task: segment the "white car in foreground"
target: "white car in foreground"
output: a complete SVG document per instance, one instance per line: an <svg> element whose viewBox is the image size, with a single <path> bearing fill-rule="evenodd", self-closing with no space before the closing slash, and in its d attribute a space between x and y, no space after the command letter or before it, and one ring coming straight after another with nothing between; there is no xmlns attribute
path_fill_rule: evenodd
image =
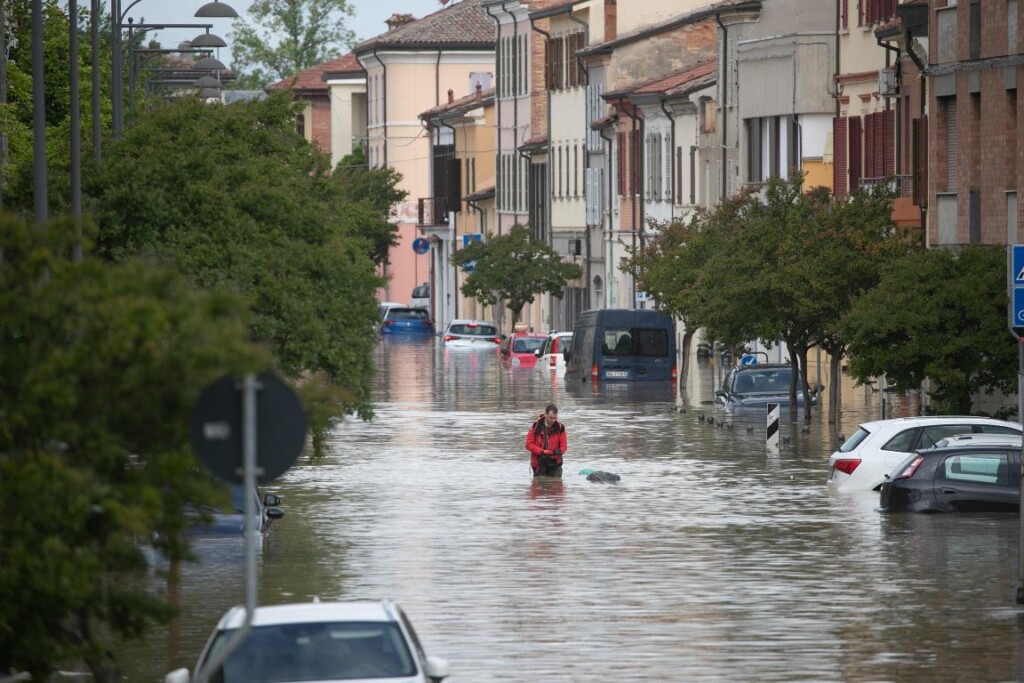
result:
<svg viewBox="0 0 1024 683"><path fill-rule="evenodd" d="M931 448L942 439L962 434L1022 434L1021 424L988 418L965 416L932 416L889 419L862 423L857 430L830 456L828 486L844 490L877 490L886 479L887 475L915 450Z"/></svg>
<svg viewBox="0 0 1024 683"><path fill-rule="evenodd" d="M280 683L354 681L380 683L438 683L448 676L448 663L444 659L426 656L415 632L404 612L392 601L315 602L256 607L251 630L240 646L230 654L226 663L209 680L221 683ZM204 666L224 648L244 622L244 607L235 606L223 616L207 642L198 660L197 669ZM178 669L165 676L164 683L187 683L191 680L187 669Z"/></svg>

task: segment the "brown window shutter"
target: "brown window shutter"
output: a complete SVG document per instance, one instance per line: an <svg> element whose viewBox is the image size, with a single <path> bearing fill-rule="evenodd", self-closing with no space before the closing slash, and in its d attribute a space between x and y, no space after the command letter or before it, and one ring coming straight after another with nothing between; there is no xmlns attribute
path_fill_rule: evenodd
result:
<svg viewBox="0 0 1024 683"><path fill-rule="evenodd" d="M876 156L875 151L875 114L871 113L866 116L864 122L864 176L870 178L875 177L875 160Z"/></svg>
<svg viewBox="0 0 1024 683"><path fill-rule="evenodd" d="M913 204L923 208L927 208L928 191L927 187L928 181L928 137L927 116L923 116L912 121L913 141L913 168Z"/></svg>
<svg viewBox="0 0 1024 683"><path fill-rule="evenodd" d="M849 9L848 5L850 0L841 0L841 29L848 29L849 23Z"/></svg>
<svg viewBox="0 0 1024 683"><path fill-rule="evenodd" d="M848 118L849 128L849 190L851 193L855 191L859 188L863 170L862 161L862 123L860 117L852 117Z"/></svg>
<svg viewBox="0 0 1024 683"><path fill-rule="evenodd" d="M616 161L617 169L617 189L620 196L625 195L625 158L626 153L625 144L625 135L622 131L617 134L617 148L618 156Z"/></svg>
<svg viewBox="0 0 1024 683"><path fill-rule="evenodd" d="M545 69L544 73L545 81L545 89L549 90L553 89L552 76L552 41L550 38L545 40L544 47L545 45Z"/></svg>
<svg viewBox="0 0 1024 683"><path fill-rule="evenodd" d="M842 197L848 195L847 178L848 169L847 142L847 133L848 129L846 117L834 117L833 122L833 187L835 196Z"/></svg>
<svg viewBox="0 0 1024 683"><path fill-rule="evenodd" d="M883 156L884 162L883 175L893 175L896 173L895 162L895 111L890 109L883 112Z"/></svg>

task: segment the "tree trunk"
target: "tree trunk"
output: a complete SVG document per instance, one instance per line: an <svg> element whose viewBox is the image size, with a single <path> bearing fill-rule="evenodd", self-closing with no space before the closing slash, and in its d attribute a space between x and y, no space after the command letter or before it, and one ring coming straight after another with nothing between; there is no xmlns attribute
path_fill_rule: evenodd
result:
<svg viewBox="0 0 1024 683"><path fill-rule="evenodd" d="M682 343L682 360L680 369L678 382L680 389L686 386L688 379L690 363L690 352L694 333L690 331L686 331L683 336Z"/></svg>
<svg viewBox="0 0 1024 683"><path fill-rule="evenodd" d="M834 353L830 351L830 362L829 411L828 420L829 424L837 424L839 415L841 398L841 385L840 381L842 357L842 353Z"/></svg>
<svg viewBox="0 0 1024 683"><path fill-rule="evenodd" d="M799 360L798 356L794 351L794 347L787 342L787 347L789 351L791 370L791 378L789 394L789 418L794 421L798 418L797 393L797 380L799 373Z"/></svg>

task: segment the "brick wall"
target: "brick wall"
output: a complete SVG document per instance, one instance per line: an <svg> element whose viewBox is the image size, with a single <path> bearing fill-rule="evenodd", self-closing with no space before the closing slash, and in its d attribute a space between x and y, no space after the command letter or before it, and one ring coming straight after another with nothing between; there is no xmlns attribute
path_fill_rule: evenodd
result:
<svg viewBox="0 0 1024 683"><path fill-rule="evenodd" d="M667 32L617 48L612 56L608 90L617 90L636 83L649 80L714 59L717 52L717 25L712 17L693 24L681 26Z"/></svg>
<svg viewBox="0 0 1024 683"><path fill-rule="evenodd" d="M331 117L330 102L327 97L317 97L309 99L310 109L310 118L311 130L307 132L312 143L320 152L331 153Z"/></svg>
<svg viewBox="0 0 1024 683"><path fill-rule="evenodd" d="M530 95L531 117L531 136L548 134L547 112L547 97L545 71L545 38L543 34L534 32L531 38L531 90ZM550 32L550 22L547 18L535 22L536 27L546 32Z"/></svg>

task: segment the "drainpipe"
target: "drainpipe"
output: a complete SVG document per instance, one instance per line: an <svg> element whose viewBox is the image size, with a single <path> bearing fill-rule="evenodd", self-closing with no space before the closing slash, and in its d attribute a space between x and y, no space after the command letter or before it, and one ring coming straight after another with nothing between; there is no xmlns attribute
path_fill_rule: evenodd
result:
<svg viewBox="0 0 1024 683"><path fill-rule="evenodd" d="M435 106L440 106L440 94L439 71L439 67L442 55L442 50L439 48L437 52L437 58L435 64Z"/></svg>
<svg viewBox="0 0 1024 683"><path fill-rule="evenodd" d="M919 114L922 119L925 115L927 89L926 72L926 67L919 59L912 47L912 39L909 28L904 27L904 42L906 46L906 51L919 71L919 87L920 93ZM927 225L926 227L927 208L922 204L920 208L921 232L921 246L926 245ZM924 197L928 188L919 188L922 197Z"/></svg>
<svg viewBox="0 0 1024 683"><path fill-rule="evenodd" d="M670 123L670 153L674 155L676 146L675 125L675 121L674 116L670 113L666 107L666 100L661 98L660 102L661 108ZM674 209L676 201L675 192L676 185L674 177L670 177L669 182L671 183L670 190L670 220L674 221L675 217L675 213ZM692 179L692 162L693 146L691 146L691 181ZM672 160L670 157L670 167L673 167ZM699 112L697 118L699 122ZM691 198L691 205L693 203Z"/></svg>
<svg viewBox="0 0 1024 683"><path fill-rule="evenodd" d="M641 145L637 144L634 148L631 144L631 173L638 182L638 187L631 187L634 197L633 204L637 206L631 206L631 216L637 220L633 227L632 234L632 246L635 253L637 243L637 236L639 231L641 249L644 245L643 234L644 206L643 202L644 182L644 175L642 171L642 164L636 162L642 160ZM633 132L636 133L635 138L639 144L644 134L644 120L638 117L623 105L622 110L632 121ZM632 300L631 307L636 307L636 278L632 277ZM641 308L645 308L645 302L642 302Z"/></svg>
<svg viewBox="0 0 1024 683"><path fill-rule="evenodd" d="M589 293L591 285L591 229L586 223L586 207L584 211L585 241L585 290ZM587 141L590 121L586 121L583 141L584 161L584 202L586 206L586 170L590 168L590 153ZM566 18L584 27L584 46L589 45L589 23L577 18L572 11L571 5ZM577 52L576 57L578 68L582 73L584 78L584 93L589 83L589 71L582 56Z"/></svg>
<svg viewBox="0 0 1024 683"><path fill-rule="evenodd" d="M458 266L452 265L454 291L453 298L453 318L457 318L459 290L458 283ZM452 207L445 207L449 209L447 213L451 214L453 223L450 226L452 237L452 253L455 254L457 243L457 219ZM454 127L444 121L439 115L438 122L440 126L450 129L452 134L452 153L454 156L454 152L456 137L456 133ZM450 159L446 158L446 165ZM445 177L449 179L446 171ZM450 188L447 193L451 195Z"/></svg>
<svg viewBox="0 0 1024 683"><path fill-rule="evenodd" d="M495 95L495 104L497 111L497 131L496 136L499 158L496 167L496 198L500 196L502 182L502 178L500 158L501 154L502 124L502 93L496 88ZM498 35L498 49L500 52L501 38L501 23L497 16L488 9L487 13L494 21L496 25L496 31ZM509 14L504 1L500 5L500 11ZM496 71L500 71L501 60L499 55L496 67ZM501 235L501 221L499 216L498 221L498 234ZM500 204L498 204L495 209L500 210Z"/></svg>
<svg viewBox="0 0 1024 683"><path fill-rule="evenodd" d="M841 114L840 91L839 87L840 65L840 42L841 20L842 12L841 5L844 0L836 0L835 9L835 26L836 50L833 96L835 101L835 117L839 118Z"/></svg>
<svg viewBox="0 0 1024 683"><path fill-rule="evenodd" d="M372 53L374 57L382 67L382 100L383 118L381 122L383 126L383 137L384 141L383 150L384 152L383 163L384 168L388 166L388 151L387 128L387 119L388 115L387 102L387 73L386 64L378 57L378 48L374 47Z"/></svg>
<svg viewBox="0 0 1024 683"><path fill-rule="evenodd" d="M607 190L608 224L605 241L606 245L605 300L602 307L606 308L610 307L613 269L613 235L614 231L612 203L613 191L612 173L613 165L611 159L611 139L606 135L603 129L600 133L605 149L604 157L607 167Z"/></svg>
<svg viewBox="0 0 1024 683"><path fill-rule="evenodd" d="M551 91L545 83L546 99L546 123L548 143L548 158L547 189L545 201L546 205L546 218L550 226L552 218L551 213L551 197L553 190L553 185L551 167ZM531 18L530 22L532 30L544 36L546 41L551 39L550 33L538 28L535 23L535 20ZM546 241L549 247L553 247L553 230L549 228L546 232Z"/></svg>
<svg viewBox="0 0 1024 683"><path fill-rule="evenodd" d="M727 110L728 98L728 29L721 20L721 15L716 13L716 21L723 32L722 65L722 146L722 160L720 200L724 200L726 196L727 172L727 132L728 114Z"/></svg>

